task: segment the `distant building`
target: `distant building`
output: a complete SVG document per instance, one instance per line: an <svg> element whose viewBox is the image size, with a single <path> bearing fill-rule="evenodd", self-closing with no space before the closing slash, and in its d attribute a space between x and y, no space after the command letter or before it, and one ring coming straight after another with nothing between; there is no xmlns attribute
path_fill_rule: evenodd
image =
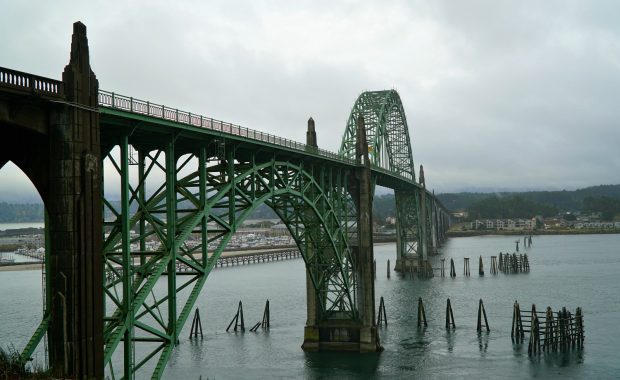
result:
<svg viewBox="0 0 620 380"><path fill-rule="evenodd" d="M536 225L536 217L531 219L491 219L475 220L470 223L470 228L475 230L479 229L494 230L531 230L535 229Z"/></svg>

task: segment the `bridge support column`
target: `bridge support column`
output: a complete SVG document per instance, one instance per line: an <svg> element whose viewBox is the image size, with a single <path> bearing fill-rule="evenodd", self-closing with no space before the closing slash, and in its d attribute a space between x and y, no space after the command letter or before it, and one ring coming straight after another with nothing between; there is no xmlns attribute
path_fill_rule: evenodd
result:
<svg viewBox="0 0 620 380"><path fill-rule="evenodd" d="M307 316L306 325L304 329L304 341L301 348L306 351L318 351L320 342L319 333L317 322L318 311L317 306L318 301L316 293L309 270L311 268L306 268L306 286L307 308ZM306 141L307 149L310 153L318 150L314 120L310 118L307 125L307 135ZM317 253L314 248L312 242L308 239L306 242L306 257L311 258ZM315 228L315 226L307 226L311 228ZM311 265L308 261L307 265Z"/></svg>
<svg viewBox="0 0 620 380"><path fill-rule="evenodd" d="M419 181L422 186L420 193L420 214L419 218L420 226L420 247L418 251L418 269L423 271L423 268L426 268L426 264L428 260L428 224L429 226L428 219L426 193L425 180L423 166L420 164Z"/></svg>
<svg viewBox="0 0 620 380"><path fill-rule="evenodd" d="M355 266L357 282L356 297L356 319L345 319L336 315L320 315L318 307L326 307L320 304L309 274L307 273L307 321L304 332L304 341L302 348L306 351L331 350L336 351L376 352L383 350L380 345L375 322L375 307L372 229L372 202L370 165L363 118L360 116L358 122L357 145L357 158L362 167L358 167L349 186L357 207L357 246L351 246L355 259ZM308 122L307 144L309 150L317 149L314 122L311 118ZM310 251L316 247L307 247L306 255L308 259L317 253ZM329 248L320 254L329 255ZM310 261L306 265L313 265Z"/></svg>
<svg viewBox="0 0 620 380"><path fill-rule="evenodd" d="M419 215L420 211L420 196L418 190L411 191L395 190L397 234L397 257L394 270L400 272L409 272L413 268L417 268L418 260L418 252L421 248L420 241L420 219Z"/></svg>
<svg viewBox="0 0 620 380"><path fill-rule="evenodd" d="M66 103L58 105L50 117L49 136L49 193L45 201L49 215L50 253L50 294L51 318L48 330L49 352L49 363L55 377L70 378L103 378L103 326L102 247L103 232L102 225L101 164L99 117L97 111L98 82L90 67L85 25L78 22L74 24L70 61L63 72L63 80Z"/></svg>
<svg viewBox="0 0 620 380"><path fill-rule="evenodd" d="M431 202L431 212L430 216L431 226L431 239L432 247L431 254L436 255L438 252L438 248L439 244L438 237L438 218L436 201L434 195L434 190L433 192L433 198Z"/></svg>
<svg viewBox="0 0 620 380"><path fill-rule="evenodd" d="M374 263L372 220L372 185L370 163L364 118L360 115L357 120L357 139L356 154L357 162L363 165L357 169L358 190L357 203L358 218L357 223L357 239L358 245L357 260L358 298L358 308L362 324L359 339L361 352L374 352L382 350L380 344L375 321Z"/></svg>

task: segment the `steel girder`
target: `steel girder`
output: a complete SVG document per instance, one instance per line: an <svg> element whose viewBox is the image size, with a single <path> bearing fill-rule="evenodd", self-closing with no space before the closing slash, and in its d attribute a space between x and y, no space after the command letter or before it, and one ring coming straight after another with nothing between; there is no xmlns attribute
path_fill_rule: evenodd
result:
<svg viewBox="0 0 620 380"><path fill-rule="evenodd" d="M134 378L137 373L152 372L153 379L161 377L168 358L207 278L226 245L241 223L258 205L265 203L275 210L287 227L300 249L318 299L318 319L343 318L358 319L356 266L348 243L355 233L355 207L347 189L348 171L339 166L300 164L278 160L274 157L258 160L254 154L244 160L238 158L233 144L220 143L200 148L198 152L182 155L176 153L175 136L171 135L166 145L157 149L135 147L139 158L132 161L128 136L122 135L118 145L108 153L106 170L111 170L120 181L120 203L111 201L107 193L104 202L106 211L104 251L106 269L105 288L105 361L107 374L113 377Z"/></svg>

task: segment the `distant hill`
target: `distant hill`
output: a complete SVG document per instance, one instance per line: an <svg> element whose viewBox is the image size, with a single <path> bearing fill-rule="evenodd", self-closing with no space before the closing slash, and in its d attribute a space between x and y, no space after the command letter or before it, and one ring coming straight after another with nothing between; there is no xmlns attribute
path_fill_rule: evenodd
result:
<svg viewBox="0 0 620 380"><path fill-rule="evenodd" d="M570 191L542 191L520 192L482 193L446 193L437 195L443 204L451 211L461 210L465 210L469 208L475 203L494 196L500 198L508 198L517 195L525 200L541 204L555 207L563 211L581 211L586 198L590 198L607 197L620 199L620 185L601 185Z"/></svg>
<svg viewBox="0 0 620 380"><path fill-rule="evenodd" d="M9 223L32 222L43 222L44 218L44 209L43 204L37 203L17 204L2 202L0 202L0 223Z"/></svg>
<svg viewBox="0 0 620 380"><path fill-rule="evenodd" d="M620 185L602 185L571 191L541 191L486 193L445 193L436 195L449 211L465 210L471 211L482 218L490 218L529 217L535 215L548 215L560 211L578 212L602 212L606 219L620 214ZM44 209L41 203L14 203L0 202L0 223L31 222L42 222L44 217ZM374 196L373 209L373 216L375 221L379 223L385 222L385 218L395 216L395 201L393 193ZM278 217L267 205L261 205L251 214L250 219L273 219ZM120 202L110 202L116 207Z"/></svg>

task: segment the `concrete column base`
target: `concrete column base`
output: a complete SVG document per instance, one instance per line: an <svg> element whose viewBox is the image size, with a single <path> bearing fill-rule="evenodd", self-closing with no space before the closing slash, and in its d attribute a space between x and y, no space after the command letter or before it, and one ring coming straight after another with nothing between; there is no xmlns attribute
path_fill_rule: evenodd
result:
<svg viewBox="0 0 620 380"><path fill-rule="evenodd" d="M416 258L404 258L400 257L402 258L397 258L394 268L394 272L395 271L403 273L410 272L412 271L417 272L418 266L418 259Z"/></svg>
<svg viewBox="0 0 620 380"><path fill-rule="evenodd" d="M304 326L304 341L301 347L304 351L309 352L314 352L319 351L320 345L319 332L319 328L316 326Z"/></svg>
<svg viewBox="0 0 620 380"><path fill-rule="evenodd" d="M306 326L304 329L304 341L302 345L302 349L307 352L322 351L372 352L380 352L384 349L380 344L379 335L378 337L376 326L362 326L350 320L331 320L318 326Z"/></svg>

